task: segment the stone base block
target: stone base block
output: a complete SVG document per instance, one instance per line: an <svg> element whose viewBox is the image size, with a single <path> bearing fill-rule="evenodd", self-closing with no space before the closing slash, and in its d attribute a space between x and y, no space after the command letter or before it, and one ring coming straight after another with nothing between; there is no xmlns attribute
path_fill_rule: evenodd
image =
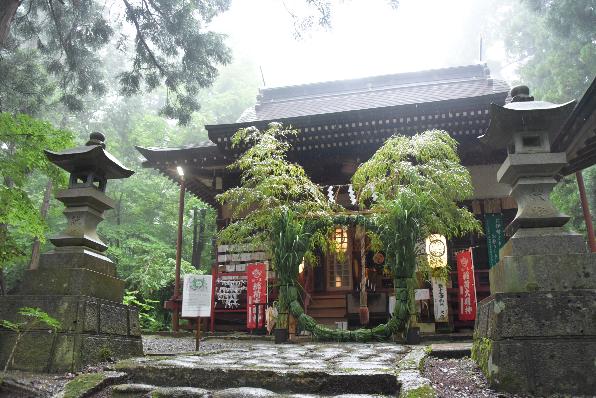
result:
<svg viewBox="0 0 596 398"><path fill-rule="evenodd" d="M41 254L40 259L39 268L43 269L47 268L59 271L70 268L84 268L116 278L116 269L114 263L107 257L99 253L83 247L67 247L65 248L56 248L51 252Z"/></svg>
<svg viewBox="0 0 596 398"><path fill-rule="evenodd" d="M8 368L37 372L53 373L72 372L81 370L84 366L113 359L124 359L136 356L143 356L142 337L97 335L78 333L51 333L47 331L37 330L26 333L19 339L13 360ZM8 358L16 340L16 333L0 330L0 362L4 364Z"/></svg>
<svg viewBox="0 0 596 398"><path fill-rule="evenodd" d="M61 325L59 333L52 333L45 325L35 325L21 340L18 347L26 347L25 351L18 351L13 368L26 370L60 372L78 370L87 364L105 360L107 356L124 358L143 354L138 313L136 308L111 301L85 296L37 296L14 295L0 297L0 318L15 322L25 321L17 314L20 307L37 307L60 321ZM14 343L15 333L0 329L0 363L4 363L8 357L10 350Z"/></svg>
<svg viewBox="0 0 596 398"><path fill-rule="evenodd" d="M577 253L575 254L543 255L513 256L503 257L499 263L489 271L491 294L540 291L563 291L581 289L596 289L596 253Z"/></svg>
<svg viewBox="0 0 596 398"><path fill-rule="evenodd" d="M117 302L122 302L124 291L124 281L114 277L83 268L71 268L59 270L55 269L45 268L46 269L30 270L26 271L20 291L32 295L81 295L94 297Z"/></svg>
<svg viewBox="0 0 596 398"><path fill-rule="evenodd" d="M587 253L587 247L583 237L577 233L566 231L561 227L543 228L520 228L515 233L500 250L500 259L509 256L548 255L552 254L568 254Z"/></svg>
<svg viewBox="0 0 596 398"><path fill-rule="evenodd" d="M495 340L514 338L592 338L596 339L596 290L578 290L565 292L500 293L491 295L479 303L475 329L477 335Z"/></svg>
<svg viewBox="0 0 596 398"><path fill-rule="evenodd" d="M591 394L596 390L596 290L577 290L562 292L500 293L492 295L480 303L476 323L473 356L486 374L492 386L498 389L513 392L543 395L560 394L570 394L574 395Z"/></svg>
<svg viewBox="0 0 596 398"><path fill-rule="evenodd" d="M554 394L564 394L590 396L596 391L596 370L594 354L596 350L596 340L580 339L537 339L527 340L519 339L496 341L485 338L476 338L472 352L473 357L485 372L490 382L491 386L499 390L517 393L531 393L540 396L550 396Z"/></svg>

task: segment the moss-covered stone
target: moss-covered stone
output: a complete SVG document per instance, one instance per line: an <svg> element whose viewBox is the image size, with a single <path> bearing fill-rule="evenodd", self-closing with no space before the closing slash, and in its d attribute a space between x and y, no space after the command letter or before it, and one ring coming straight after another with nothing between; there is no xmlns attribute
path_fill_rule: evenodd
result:
<svg viewBox="0 0 596 398"><path fill-rule="evenodd" d="M78 376L74 379L67 383L64 390L63 398L81 398L87 396L90 392L94 390L105 380L106 376L102 372L98 373L83 374Z"/></svg>
<svg viewBox="0 0 596 398"><path fill-rule="evenodd" d="M115 383L123 381L126 377L126 374L118 372L108 371L104 372L81 374L66 384L60 398L81 398L89 396L94 393L99 391L106 387Z"/></svg>

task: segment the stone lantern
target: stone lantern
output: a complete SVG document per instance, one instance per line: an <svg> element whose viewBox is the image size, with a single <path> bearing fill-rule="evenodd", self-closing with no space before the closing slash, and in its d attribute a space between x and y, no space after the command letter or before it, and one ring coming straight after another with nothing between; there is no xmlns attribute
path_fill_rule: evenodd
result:
<svg viewBox="0 0 596 398"><path fill-rule="evenodd" d="M566 164L566 153L552 153L550 145L574 107L575 101L560 105L533 100L526 85L511 89L511 102L503 106L491 105L491 121L487 132L481 139L494 149L507 148L508 156L496 174L496 182L508 184L518 206L517 214L505 230L510 240L500 249L500 262L489 271L491 295L479 304L475 328L474 357L486 373L492 385L499 389L515 392L528 392L541 395L562 394L590 394L596 391L595 367L596 329L596 256L588 251L582 235L562 229L569 217L558 211L550 201L549 195L556 184L558 173Z"/></svg>
<svg viewBox="0 0 596 398"><path fill-rule="evenodd" d="M22 307L38 307L60 321L62 326L58 333L50 333L42 328L25 334L18 346L13 368L37 371L57 372L78 370L87 364L113 358L122 358L142 354L142 346L137 308L122 305L124 282L117 278L115 266L111 260L103 254L108 246L97 236L97 226L103 219L104 212L114 208L115 204L105 193L107 180L126 178L135 173L124 166L105 149L104 136L100 133L92 133L88 142L83 146L58 152L44 151L51 162L70 173L68 188L57 193L56 198L65 205L64 213L67 220L65 231L49 239L55 247L52 251L42 254L38 269L27 271L17 294L0 298L0 319L16 320L18 309ZM14 334L0 330L0 364L8 356Z"/></svg>

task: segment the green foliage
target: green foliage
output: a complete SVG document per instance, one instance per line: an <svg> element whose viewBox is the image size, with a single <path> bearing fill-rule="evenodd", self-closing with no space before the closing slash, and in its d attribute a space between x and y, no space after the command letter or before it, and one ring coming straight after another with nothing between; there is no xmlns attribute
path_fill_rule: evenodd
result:
<svg viewBox="0 0 596 398"><path fill-rule="evenodd" d="M571 216L571 220L565 225L565 227L586 235L586 227L583 216L582 208L580 204L579 191L575 175L573 174L562 179L552 192L551 198L556 207L564 213ZM582 171L586 190L586 194L591 213L593 223L596 223L596 166L592 166Z"/></svg>
<svg viewBox="0 0 596 398"><path fill-rule="evenodd" d="M525 0L521 2L511 2L511 9L505 20L505 46L511 59L520 63L519 71L520 81L529 86L537 99L559 102L564 102L580 97L594 78L596 67L596 0L561 0L557 1L541 0Z"/></svg>
<svg viewBox="0 0 596 398"><path fill-rule="evenodd" d="M123 299L123 304L136 306L138 308L140 321L142 329L148 329L154 331L160 330L163 324L155 317L156 306L160 304L160 300L155 300L148 298L144 298L139 295L139 291L132 291L126 290Z"/></svg>
<svg viewBox="0 0 596 398"><path fill-rule="evenodd" d="M6 320L0 320L0 325L5 328L17 333L24 333L30 330L37 325L46 325L56 332L61 328L60 322L45 312L38 308L27 307L23 307L19 309L18 313L24 320L20 322L13 322Z"/></svg>
<svg viewBox="0 0 596 398"><path fill-rule="evenodd" d="M32 0L25 0L19 3L15 18L3 18L2 22L11 24L11 39L6 43L5 54L30 47L43 66L43 70L34 70L30 79L39 81L47 72L60 90L57 98L69 111L78 112L85 110L88 95L102 97L108 92L109 86L102 64L102 51L113 46L127 56L126 60L117 66L121 94L129 96L152 91L163 85L168 91L167 101L161 108L161 113L184 124L189 122L191 114L199 109L197 95L200 89L210 86L215 80L218 66L227 64L230 60L230 53L224 42L224 36L205 29L211 20L229 7L229 0L204 0L189 2L178 0L123 0L120 7L111 7L111 12L106 12L106 5L100 1L68 2L39 2ZM14 69L14 62L10 56L0 56L0 69ZM12 80L7 80L9 85L16 86ZM134 35L125 32L133 30Z"/></svg>
<svg viewBox="0 0 596 398"><path fill-rule="evenodd" d="M457 142L444 131L432 130L410 137L397 135L391 138L366 162L359 167L352 179L353 186L359 193L359 202L362 208L369 206L375 213L382 214L391 201L402 196L409 198L418 198L422 209L419 213L420 232L423 237L433 234L441 234L449 238L472 232L481 232L480 224L468 210L457 204L472 197L473 189L469 172L461 165L457 152Z"/></svg>
<svg viewBox="0 0 596 398"><path fill-rule="evenodd" d="M492 349L492 341L487 338L474 336L473 345L471 351L471 358L476 362L487 378L491 379L491 375L489 371L489 364L491 359Z"/></svg>
<svg viewBox="0 0 596 398"><path fill-rule="evenodd" d="M22 114L15 116L1 112L0 117L0 269L25 253L18 241L24 237L44 239L45 225L31 199L26 187L32 173L36 172L46 176L52 180L55 186L62 186L65 181L65 176L60 170L48 161L42 150L58 150L72 145L72 133L62 130L56 129L46 122L38 120Z"/></svg>
<svg viewBox="0 0 596 398"><path fill-rule="evenodd" d="M330 219L332 212L331 204L316 185L310 180L301 166L288 162L285 154L289 147L284 138L298 134L295 130L287 129L277 123L272 123L266 131L262 132L253 127L239 130L233 137L233 145L247 148L243 155L230 167L242 171L241 183L239 187L232 188L216 197L222 204L231 208L232 223L220 232L219 238L222 242L249 243L270 248L278 235L283 223L287 226L291 226L297 234L304 234L304 220L321 220ZM310 239L317 227L303 236L309 241L303 254L312 259L312 243L321 241L317 239ZM273 258L274 267L282 258ZM303 249L303 242L295 247ZM273 225L280 228L274 231ZM282 222L282 217L289 217Z"/></svg>
<svg viewBox="0 0 596 398"><path fill-rule="evenodd" d="M20 113L31 115L35 115L49 105L56 88L54 83L42 65L42 58L38 50L27 49L17 50L11 52L0 50L0 76L2 76L2 82L0 85L0 112L7 112L15 114Z"/></svg>

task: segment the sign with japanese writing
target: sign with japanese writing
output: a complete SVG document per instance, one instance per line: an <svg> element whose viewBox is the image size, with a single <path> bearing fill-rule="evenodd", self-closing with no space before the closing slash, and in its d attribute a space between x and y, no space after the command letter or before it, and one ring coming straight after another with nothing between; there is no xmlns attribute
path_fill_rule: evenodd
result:
<svg viewBox="0 0 596 398"><path fill-rule="evenodd" d="M432 268L447 267L447 244L445 236L434 234L426 238L426 252L429 265Z"/></svg>
<svg viewBox="0 0 596 398"><path fill-rule="evenodd" d="M448 322L448 310L447 293L446 280L439 278L435 277L431 277L432 286L433 294L434 310L434 314L435 322Z"/></svg>
<svg viewBox="0 0 596 398"><path fill-rule="evenodd" d="M182 317L207 317L211 316L212 284L212 275L207 275L189 274L184 276L182 308Z"/></svg>
<svg viewBox="0 0 596 398"><path fill-rule="evenodd" d="M265 305L258 305L258 326L257 323L257 317L256 304L267 304L267 269L265 263L259 263L255 264L248 264L246 269L247 275L247 329L262 328L265 323Z"/></svg>
<svg viewBox="0 0 596 398"><path fill-rule="evenodd" d="M504 237L503 221L501 213L489 213L485 215L485 229L487 242L488 256L489 268L491 268L499 262L499 249L503 246L505 238Z"/></svg>
<svg viewBox="0 0 596 398"><path fill-rule="evenodd" d="M456 256L458 276L459 294L459 320L474 320L476 316L476 297L474 271L472 252L472 249L457 252Z"/></svg>
<svg viewBox="0 0 596 398"><path fill-rule="evenodd" d="M216 309L231 310L237 310L243 307L246 302L243 294L247 289L247 281L246 277L236 275L232 276L223 275L219 275L216 281L215 300L215 305Z"/></svg>

